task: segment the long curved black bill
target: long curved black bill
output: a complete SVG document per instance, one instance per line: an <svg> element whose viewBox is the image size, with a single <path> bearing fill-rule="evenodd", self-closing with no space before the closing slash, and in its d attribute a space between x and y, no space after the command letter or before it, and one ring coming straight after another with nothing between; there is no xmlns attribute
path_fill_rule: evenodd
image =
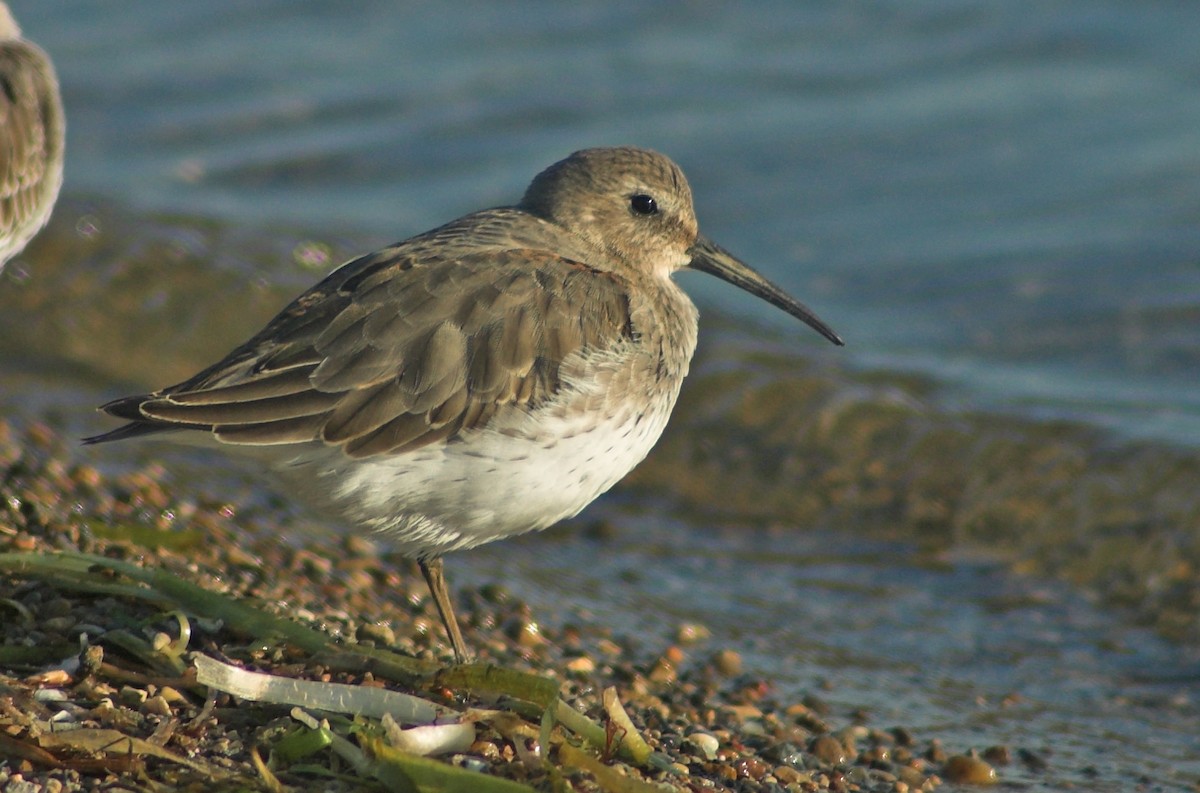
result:
<svg viewBox="0 0 1200 793"><path fill-rule="evenodd" d="M820 319L811 310L722 248L703 236L699 236L689 251L692 257L690 267L711 274L768 302L801 320L836 345L843 346L844 342L836 332Z"/></svg>

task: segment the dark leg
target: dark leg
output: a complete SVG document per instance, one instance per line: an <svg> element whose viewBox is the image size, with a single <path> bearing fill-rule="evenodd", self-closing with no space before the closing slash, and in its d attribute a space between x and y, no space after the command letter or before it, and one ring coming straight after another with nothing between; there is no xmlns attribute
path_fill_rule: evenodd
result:
<svg viewBox="0 0 1200 793"><path fill-rule="evenodd" d="M433 557L425 559L418 559L419 566L424 576L452 645L457 663L466 663L470 658L456 618L445 581L442 557Z"/></svg>

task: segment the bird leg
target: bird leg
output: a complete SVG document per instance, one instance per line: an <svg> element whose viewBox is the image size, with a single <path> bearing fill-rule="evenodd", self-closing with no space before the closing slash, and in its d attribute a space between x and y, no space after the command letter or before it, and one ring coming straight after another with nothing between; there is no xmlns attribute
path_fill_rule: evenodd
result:
<svg viewBox="0 0 1200 793"><path fill-rule="evenodd" d="M449 637L457 663L461 664L468 662L470 658L457 621L445 581L443 560L439 555L434 557L418 559L418 564L424 576L442 621Z"/></svg>

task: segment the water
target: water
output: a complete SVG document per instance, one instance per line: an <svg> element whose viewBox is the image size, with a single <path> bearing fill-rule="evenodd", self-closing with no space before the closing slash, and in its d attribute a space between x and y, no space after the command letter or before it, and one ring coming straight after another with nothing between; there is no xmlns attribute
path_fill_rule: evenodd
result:
<svg viewBox="0 0 1200 793"><path fill-rule="evenodd" d="M10 413L49 418L78 435L100 429L89 407L131 388L160 385L210 361L338 259L425 229L472 209L515 201L534 172L580 146L633 143L666 151L690 174L704 231L809 304L848 340L845 350L826 350L815 336L710 278L681 278L706 311L708 344L732 326L761 326L775 355L817 356L823 367L931 378L918 394L935 406L920 421L954 423L959 409L1038 421L1066 419L1151 445L1138 460L1188 458L1200 444L1200 398L1194 383L1200 355L1200 47L1200 5L1132 0L854 2L729 4L423 4L314 2L12 0L25 33L54 56L69 118L65 200L50 232L3 276L0 400ZM1054 745L1065 759L1035 786L1087 781L1079 769L1095 764L1111 790L1168 767L1194 781L1187 740L1196 734L1197 661L1192 644L1163 644L1060 580L1026 579L955 557L939 572L909 554L921 534L897 527L898 549L875 545L823 514L817 525L779 518L796 537L767 543L781 561L764 560L761 533L709 535L703 516L686 516L690 534L668 524L632 523L648 536L619 535L608 553L664 571L614 593L601 569L588 586L537 569L588 571L588 545L522 540L453 560L466 580L533 580L522 592L551 615L564 593L584 592L596 611L644 597L647 636L667 635L673 620L698 614L764 674L798 689L836 673L835 698L878 710L899 701L894 719L940 733L950 745ZM1096 526L1111 534L1194 543L1200 525L1151 517ZM1103 498L1134 514L1158 494L1129 467L1114 469ZM1014 716L972 706L974 694L992 704L1014 689L1034 703ZM776 634L739 627L763 612L802 614ZM762 575L705 578L710 560L742 559ZM987 608L991 591L1039 592L1031 607ZM971 430L990 443L1011 430L984 420ZM1149 561L1138 574L1146 589L1169 587ZM547 547L534 566L506 567L506 558ZM1101 449L1081 436L1069 448L1090 463ZM693 612L677 601L693 588L708 604ZM714 368L746 369L740 358L718 358ZM324 251L310 268L293 251ZM108 460L156 454L128 447ZM1156 683L1135 671L1160 669Z"/></svg>
<svg viewBox="0 0 1200 793"><path fill-rule="evenodd" d="M660 623L700 622L714 630L714 639L686 651L701 658L726 645L740 648L747 671L770 681L785 702L798 691L816 693L841 719L856 711L867 712L870 726L910 725L924 738L939 738L951 747L969 741L979 750L999 743L1032 751L1047 761L1047 769L1036 771L1017 761L999 770L1006 784L1024 789L1132 790L1149 771L1162 790L1190 790L1200 772L1200 703L1194 697L1200 647L1184 651L1146 632L1115 628L1110 616L1060 585L1014 578L998 565L977 560L946 561L923 558L904 544L851 540L834 532L782 531L753 537L732 529L698 536L693 527L656 518L618 517L614 534L583 538L565 531L486 547L464 577L480 584L498 578L536 606L535 613L581 609L610 623L645 628L652 647L664 647ZM751 574L757 586L740 591L735 582Z"/></svg>
<svg viewBox="0 0 1200 793"><path fill-rule="evenodd" d="M1200 12L1188 4L1080 0L1043 3L948 2L771 4L750 15L734 5L524 4L521 9L467 2L451 14L435 4L293 2L96 3L48 0L14 4L27 33L54 52L72 119L66 189L118 196L140 209L202 214L255 223L286 222L395 240L480 206L513 201L535 171L577 147L630 142L661 148L681 162L693 180L706 230L818 308L850 342L847 359L858 364L929 372L964 390L964 399L1007 410L1086 418L1134 435L1200 443L1200 401L1190 377L1197 366L1200 224L1200 50L1190 43ZM695 285L705 302L750 316L751 303L712 284Z"/></svg>

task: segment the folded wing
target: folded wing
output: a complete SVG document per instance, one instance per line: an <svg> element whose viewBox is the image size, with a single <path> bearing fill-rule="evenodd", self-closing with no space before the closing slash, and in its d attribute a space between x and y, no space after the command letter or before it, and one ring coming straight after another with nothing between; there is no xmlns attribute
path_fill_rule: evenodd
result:
<svg viewBox="0 0 1200 793"><path fill-rule="evenodd" d="M423 260L421 247L401 245L346 264L291 304L254 337L218 363L186 381L156 393L117 400L101 408L132 423L89 441L99 442L168 429L209 430L225 443L259 445L323 441L359 458L414 449L483 425L500 409L511 406L533 409L564 389L560 364L574 352L608 348L633 335L625 284L613 276L542 250L521 248L469 252L452 259Z"/></svg>

